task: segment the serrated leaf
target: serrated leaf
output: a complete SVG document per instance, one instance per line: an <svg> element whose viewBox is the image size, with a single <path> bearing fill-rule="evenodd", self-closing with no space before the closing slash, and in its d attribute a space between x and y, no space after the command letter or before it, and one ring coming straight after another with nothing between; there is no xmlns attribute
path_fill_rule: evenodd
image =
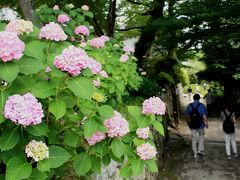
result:
<svg viewBox="0 0 240 180"><path fill-rule="evenodd" d="M55 116L56 120L61 118L62 117L66 114L66 103L62 100L57 99L55 100L54 100L50 102L48 110Z"/></svg>
<svg viewBox="0 0 240 180"><path fill-rule="evenodd" d="M49 97L53 95L55 95L56 89L55 87L49 84L49 82L45 81L47 82L40 82L36 84L32 87L31 93L36 97L41 98L45 98Z"/></svg>
<svg viewBox="0 0 240 180"><path fill-rule="evenodd" d="M71 156L64 148L57 146L52 145L52 146L49 147L49 158L39 161L37 165L38 170L43 171L48 171L52 168L56 168L61 166L62 165L66 162L68 161L68 160Z"/></svg>
<svg viewBox="0 0 240 180"><path fill-rule="evenodd" d="M101 174L101 159L98 157L93 157L92 155L92 162L95 162L93 163L92 164L91 170L96 173L99 174Z"/></svg>
<svg viewBox="0 0 240 180"><path fill-rule="evenodd" d="M3 112L6 100L8 99L8 95L5 91L1 89L0 92L0 112L2 112ZM1 113L0 114L0 123L4 122L5 120L5 118L3 114Z"/></svg>
<svg viewBox="0 0 240 180"><path fill-rule="evenodd" d="M159 122L159 121L155 121L152 123L155 130L156 129L163 137L164 135L164 129L162 123Z"/></svg>
<svg viewBox="0 0 240 180"><path fill-rule="evenodd" d="M67 145L72 147L76 147L79 141L79 139L80 139L78 134L74 132L66 132L65 136L64 137L64 141Z"/></svg>
<svg viewBox="0 0 240 180"><path fill-rule="evenodd" d="M137 117L141 115L142 115L142 111L140 107L136 106L127 106L127 107L129 114L133 116L133 117Z"/></svg>
<svg viewBox="0 0 240 180"><path fill-rule="evenodd" d="M25 44L25 47L24 54L28 56L33 57L42 61L43 61L44 55L43 50L45 46L44 43L38 40L34 40L34 41L29 42Z"/></svg>
<svg viewBox="0 0 240 180"><path fill-rule="evenodd" d="M13 129L15 130L8 129L4 130L0 138L0 147L1 151L5 151L11 149L19 142L20 138L19 134L17 130L17 128Z"/></svg>
<svg viewBox="0 0 240 180"><path fill-rule="evenodd" d="M33 74L38 72L44 68L44 67L41 61L37 59L25 56L18 62L19 69L19 73L20 72L26 75Z"/></svg>
<svg viewBox="0 0 240 180"><path fill-rule="evenodd" d="M130 178L131 177L133 173L129 164L125 165L120 169L120 176L124 178Z"/></svg>
<svg viewBox="0 0 240 180"><path fill-rule="evenodd" d="M144 161L148 168L151 172L158 172L157 163L156 165L156 160L148 160Z"/></svg>
<svg viewBox="0 0 240 180"><path fill-rule="evenodd" d="M21 157L17 156L15 157L14 157L8 161L6 171L6 180L18 180L25 179L29 177L32 171L32 166Z"/></svg>
<svg viewBox="0 0 240 180"><path fill-rule="evenodd" d="M108 105L102 105L104 106L100 106L97 111L98 111L98 112L103 119L107 119L112 117L114 115L114 111L112 107Z"/></svg>
<svg viewBox="0 0 240 180"><path fill-rule="evenodd" d="M76 158L74 162L74 168L76 173L80 176L84 175L91 169L92 165L92 160L90 156L85 152L81 153L80 153Z"/></svg>
<svg viewBox="0 0 240 180"><path fill-rule="evenodd" d="M9 62L5 63L4 62L0 62L0 77L5 80L9 82L12 82L17 76L19 72L19 68L17 64L13 62Z"/></svg>
<svg viewBox="0 0 240 180"><path fill-rule="evenodd" d="M149 116L146 116L143 115L136 117L137 123L139 128L143 128L147 127L151 124L151 120Z"/></svg>
<svg viewBox="0 0 240 180"><path fill-rule="evenodd" d="M49 132L47 125L44 123L42 123L37 125L31 126L29 126L26 128L27 132L35 136L47 136L48 130Z"/></svg>
<svg viewBox="0 0 240 180"><path fill-rule="evenodd" d="M93 94L93 89L94 87L92 81L86 78L81 77L77 77L75 78L71 78L67 83L68 87L75 95L84 99L88 99L90 100Z"/></svg>
<svg viewBox="0 0 240 180"><path fill-rule="evenodd" d="M13 93L23 94L31 90L31 89L34 84L35 83L33 78L29 76L25 75L23 76L18 76L13 82L11 87L9 87L8 92Z"/></svg>
<svg viewBox="0 0 240 180"><path fill-rule="evenodd" d="M33 169L31 175L26 179L29 180L43 180L47 179L48 176L47 175L45 172L42 172L37 169Z"/></svg>
<svg viewBox="0 0 240 180"><path fill-rule="evenodd" d="M84 131L84 137L86 138L90 138L93 134L94 133L95 133L97 129L97 125L94 119L87 119L84 123L83 127Z"/></svg>
<svg viewBox="0 0 240 180"><path fill-rule="evenodd" d="M116 156L117 158L121 158L123 155L125 151L125 147L124 143L120 140L118 139L114 139L111 144L111 149L115 157Z"/></svg>
<svg viewBox="0 0 240 180"><path fill-rule="evenodd" d="M133 173L134 176L139 175L143 172L144 164L144 162L142 160L138 159L134 160L131 162L131 169Z"/></svg>

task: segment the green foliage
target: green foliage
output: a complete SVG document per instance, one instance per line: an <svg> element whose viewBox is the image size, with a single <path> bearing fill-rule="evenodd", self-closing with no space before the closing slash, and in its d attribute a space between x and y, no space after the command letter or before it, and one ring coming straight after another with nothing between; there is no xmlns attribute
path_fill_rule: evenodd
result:
<svg viewBox="0 0 240 180"><path fill-rule="evenodd" d="M129 91L138 90L142 79L137 72L137 67L135 59L132 55L129 55L129 60L124 63L118 61L123 53L123 43L116 39L110 39L102 49L96 49L91 47L88 41L94 37L92 34L86 39L87 45L84 49L88 55L90 57L101 63L103 69L109 77L104 77L100 74L94 74L88 69L82 70L80 75L72 76L66 72L59 71L54 64L55 57L63 52L63 50L71 45L80 46L76 36L76 41L57 42L48 40L38 39L39 28L34 27L34 32L27 35L23 35L19 36L25 44L25 50L22 57L18 61L6 62L0 62L0 78L8 82L6 85L0 87L0 109L3 113L6 101L10 95L18 94L22 95L31 92L38 100L42 105L44 116L41 123L36 125L23 126L15 124L1 114L0 116L1 128L0 144L1 154L3 161L6 165L6 179L45 179L54 176L62 176L67 165L73 165L75 173L79 176L87 176L93 173L101 174L101 170L102 164L108 165L113 160L125 164L131 169L127 172L121 171L123 177L137 175L142 172L145 162L137 158L136 147L142 143L149 142L153 142L152 136L146 140L141 140L136 137L136 129L144 127L153 126L157 121L154 116L146 116L141 113L141 108L136 106L129 106L129 112L126 111L121 114L129 121L130 131L125 137L112 138L108 137L101 142L91 145L87 140L91 138L94 133L98 132L107 133L108 129L104 126L104 121L112 117L117 107L122 106L122 98L128 96ZM89 27L89 23L85 20L92 17L92 12L84 12L79 9L70 9L55 11L47 7L38 11L42 23L46 23L50 20L55 21L58 14L65 13L72 17L68 28L63 28L67 34L75 36L73 32L75 26L83 24ZM27 156L24 152L26 146L30 140L42 141L49 147L49 157L39 161ZM101 86L95 87L92 82L98 78ZM150 164L150 169L154 172L154 165ZM51 68L51 71L46 72L46 68ZM133 164L138 163L137 169ZM134 138L136 143L131 143ZM122 161L129 158L129 161Z"/></svg>

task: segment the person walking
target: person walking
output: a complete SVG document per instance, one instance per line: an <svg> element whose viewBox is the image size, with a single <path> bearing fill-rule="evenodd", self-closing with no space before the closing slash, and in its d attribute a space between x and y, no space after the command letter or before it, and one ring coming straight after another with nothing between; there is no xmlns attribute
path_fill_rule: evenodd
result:
<svg viewBox="0 0 240 180"><path fill-rule="evenodd" d="M211 117L212 115L212 108L214 101L214 97L211 91L211 89L208 89L208 93L204 95L205 96L202 98L206 100L207 108L208 117Z"/></svg>
<svg viewBox="0 0 240 180"><path fill-rule="evenodd" d="M188 118L187 123L191 131L192 139L192 149L194 157L197 157L199 153L199 155L204 155L204 137L205 133L204 129L207 128L208 128L208 122L206 113L206 109L204 105L198 101L200 100L200 95L198 94L194 94L193 99L194 101L195 102L191 103L187 106L186 113L188 116ZM198 149L197 146L197 140L199 141L198 145Z"/></svg>
<svg viewBox="0 0 240 180"><path fill-rule="evenodd" d="M192 89L190 85L187 90L188 92L188 96L190 102L192 94Z"/></svg>
<svg viewBox="0 0 240 180"><path fill-rule="evenodd" d="M237 158L238 156L237 152L236 139L236 132L234 123L236 122L235 113L231 111L229 107L227 106L221 111L220 116L220 117L223 121L223 127L225 143L225 147L226 151L227 159L231 159L232 158L231 153L231 149L230 145L231 143L233 153L233 157Z"/></svg>

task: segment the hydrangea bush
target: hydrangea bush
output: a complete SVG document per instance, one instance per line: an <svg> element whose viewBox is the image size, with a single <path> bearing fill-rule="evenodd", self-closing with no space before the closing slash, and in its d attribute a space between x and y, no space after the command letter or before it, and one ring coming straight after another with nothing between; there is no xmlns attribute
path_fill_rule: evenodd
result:
<svg viewBox="0 0 240 180"><path fill-rule="evenodd" d="M66 5L65 10L57 6L38 10L43 24L41 29L29 26L21 27L22 21L13 21L8 24L0 23L0 78L6 82L0 89L0 128L1 166L6 166L6 172L0 172L7 180L14 179L50 179L53 175L62 176L66 170L67 165L72 164L77 176L88 176L94 173L101 173L102 164L106 166L113 160L122 163L120 175L125 178L141 174L145 165L152 172L157 172L156 159L156 153L150 129L153 128L163 135L163 128L161 122L161 116L165 111L165 105L159 98L153 97L145 101L142 107L134 106L127 106L128 114L116 111L116 103L122 103L122 97L128 95L128 90L137 89L142 81L136 70L136 62L132 55L134 47L125 47L121 41L104 36L95 38L85 17L91 18L92 14L87 6L75 10L73 5ZM127 55L128 59L122 60L121 55ZM85 47L80 45L85 42Z"/></svg>

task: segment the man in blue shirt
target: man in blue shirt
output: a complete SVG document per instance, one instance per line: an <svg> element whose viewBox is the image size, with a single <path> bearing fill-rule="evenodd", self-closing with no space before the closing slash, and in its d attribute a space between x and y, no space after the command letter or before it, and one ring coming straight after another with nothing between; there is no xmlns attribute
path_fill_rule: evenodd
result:
<svg viewBox="0 0 240 180"><path fill-rule="evenodd" d="M190 130L191 130L192 138L192 148L194 156L195 157L197 157L197 154L203 155L204 153L204 136L205 134L204 129L205 127L208 128L208 124L207 115L206 117L207 112L205 106L201 103L199 102L200 96L199 94L194 94L193 98L194 100L195 101L187 106L186 113L188 116L188 125L190 121L190 115L193 109L197 107L200 117L201 115L202 120L201 124L199 128L194 128L189 126ZM199 136L199 140L198 149L197 148L197 140Z"/></svg>

